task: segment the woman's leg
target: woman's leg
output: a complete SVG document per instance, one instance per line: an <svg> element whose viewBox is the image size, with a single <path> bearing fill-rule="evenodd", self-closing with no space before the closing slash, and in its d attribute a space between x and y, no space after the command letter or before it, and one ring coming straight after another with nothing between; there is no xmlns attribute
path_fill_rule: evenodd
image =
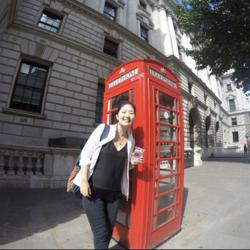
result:
<svg viewBox="0 0 250 250"><path fill-rule="evenodd" d="M110 242L112 235L113 230L116 220L119 208L119 207L121 200L119 199L117 199L112 202L107 202L106 204L107 218L109 229L109 242Z"/></svg>
<svg viewBox="0 0 250 250"><path fill-rule="evenodd" d="M82 197L82 203L92 230L94 239L94 245L95 249L108 249L108 247L110 240L110 228L109 224L107 220L107 212L105 202L101 199L97 197L88 198L84 197Z"/></svg>

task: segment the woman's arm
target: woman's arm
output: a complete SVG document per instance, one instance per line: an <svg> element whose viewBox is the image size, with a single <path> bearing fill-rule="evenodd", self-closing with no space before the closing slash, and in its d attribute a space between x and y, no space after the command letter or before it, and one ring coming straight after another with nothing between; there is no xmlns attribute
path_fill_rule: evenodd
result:
<svg viewBox="0 0 250 250"><path fill-rule="evenodd" d="M81 183L80 190L81 194L85 197L90 197L91 195L91 191L90 186L88 180L88 174L89 166L87 165L82 165L81 168Z"/></svg>
<svg viewBox="0 0 250 250"><path fill-rule="evenodd" d="M91 162L91 158L97 146L100 141L100 137L104 129L105 125L106 124L100 124L92 133L85 144L81 152L80 159L80 166L82 166L86 165L90 166Z"/></svg>
<svg viewBox="0 0 250 250"><path fill-rule="evenodd" d="M88 175L89 167L91 163L91 159L94 152L97 146L100 141L100 137L104 128L105 124L100 124L92 133L85 144L81 152L80 158L81 174L81 178L80 191L82 195L86 197L90 197L91 195L91 191L90 186L88 180Z"/></svg>

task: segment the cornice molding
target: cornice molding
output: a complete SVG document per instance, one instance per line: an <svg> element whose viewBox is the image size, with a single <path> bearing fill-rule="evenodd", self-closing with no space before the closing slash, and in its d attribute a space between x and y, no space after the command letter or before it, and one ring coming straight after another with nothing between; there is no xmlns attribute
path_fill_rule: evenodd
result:
<svg viewBox="0 0 250 250"><path fill-rule="evenodd" d="M145 25L147 26L147 28L152 30L154 27L153 23L150 19L146 14L141 12L137 12L136 15L137 19Z"/></svg>
<svg viewBox="0 0 250 250"><path fill-rule="evenodd" d="M246 114L250 113L250 110L244 110L242 111L228 112L229 117L230 116L234 116L242 114Z"/></svg>
<svg viewBox="0 0 250 250"><path fill-rule="evenodd" d="M43 153L52 154L53 152L70 153L79 153L79 149L71 148L59 148L40 146L35 146L33 145L27 146L7 144L0 144L0 150L4 150L9 151L13 150L22 151L26 151Z"/></svg>
<svg viewBox="0 0 250 250"><path fill-rule="evenodd" d="M164 55L151 45L143 40L135 34L130 31L125 27L115 22L110 20L106 17L100 13L92 9L87 6L76 1L70 0L65 1L61 0L57 0L66 4L72 8L76 8L78 12L80 11L84 13L84 15L94 19L98 22L104 27L104 31L108 29L113 30L127 38L129 40L135 43L144 50L148 53L161 61L166 62L167 57ZM30 33L32 31L37 34L43 36L71 47L83 50L87 53L94 55L102 59L104 58L112 63L112 64L117 65L121 64L121 60L112 57L104 53L96 51L96 50L79 43L72 39L63 36L59 34L53 33L50 32L29 24L22 22L14 21L12 25L13 28L18 28L18 29L26 31Z"/></svg>
<svg viewBox="0 0 250 250"><path fill-rule="evenodd" d="M192 78L204 88L204 92L205 90L207 94L208 93L220 104L223 102L216 96L212 90L208 88L206 84L195 74L193 72L188 66L173 55L167 57L168 62L172 62L182 69L183 70Z"/></svg>
<svg viewBox="0 0 250 250"><path fill-rule="evenodd" d="M98 51L92 48L75 41L59 34L50 32L44 29L42 29L33 25L28 24L21 22L16 21L12 23L11 28L17 29L26 32L30 33L32 32L37 35L39 35L44 38L50 40L54 41L69 47L74 48L78 50L86 53L90 55L98 57L98 58L103 60L103 58L113 65L117 66L121 64L121 60L118 59L108 55L108 54L101 52L103 51Z"/></svg>
<svg viewBox="0 0 250 250"><path fill-rule="evenodd" d="M161 54L154 47L146 42L145 42L139 37L137 35L130 31L125 27L116 22L109 19L103 15L99 12L77 1L70 0L66 0L66 4L70 5L72 8L76 8L76 11L80 11L84 13L84 15L86 15L92 18L93 18L103 26L106 27L103 29L109 29L114 30L118 32L128 39L129 39L137 44L145 50L151 54L156 54L154 55ZM60 1L65 4L65 0L57 0Z"/></svg>
<svg viewBox="0 0 250 250"><path fill-rule="evenodd" d="M108 28L114 30L119 33L125 35L126 37L134 42L163 63L167 64L171 62L180 67L192 78L203 87L205 91L211 95L219 104L222 104L220 100L206 85L199 77L194 74L190 68L178 59L173 55L167 57L152 46L144 41L126 28L119 24L110 20L104 16L100 13L77 1L69 0L65 1L61 0L57 0L67 5L80 11L84 12L84 14L93 18L99 22L105 27L104 30ZM27 24L23 22L14 21L12 23L12 27L30 33L31 31L46 38L76 49L97 57L101 59L105 58L109 62L115 66L121 65L122 61L85 45L79 43L72 39L68 38L56 33L52 33L48 31L44 30L33 25ZM200 101L201 106L207 106ZM14 0L11 2L16 4L16 0ZM15 9L15 5L14 7L11 9Z"/></svg>

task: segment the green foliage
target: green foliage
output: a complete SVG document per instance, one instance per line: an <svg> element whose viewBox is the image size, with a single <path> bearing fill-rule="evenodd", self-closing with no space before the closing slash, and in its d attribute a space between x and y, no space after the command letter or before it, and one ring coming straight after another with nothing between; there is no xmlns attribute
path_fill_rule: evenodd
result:
<svg viewBox="0 0 250 250"><path fill-rule="evenodd" d="M189 35L191 44L193 48L192 50L186 50L187 54L194 58L197 64L198 69L210 68L212 74L221 75L230 69L234 69L233 78L237 83L242 83L244 87L250 79L250 0L182 0L182 4L177 7L175 11L177 18L178 25L183 31Z"/></svg>

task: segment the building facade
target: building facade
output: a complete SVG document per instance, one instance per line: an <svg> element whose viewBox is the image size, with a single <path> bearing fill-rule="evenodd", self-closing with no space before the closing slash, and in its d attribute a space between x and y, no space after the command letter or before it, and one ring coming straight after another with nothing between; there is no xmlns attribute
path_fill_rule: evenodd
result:
<svg viewBox="0 0 250 250"><path fill-rule="evenodd" d="M227 111L228 116L227 117L228 121L228 125L223 127L223 135L224 139L223 144L224 151L228 153L233 153L242 152L244 148L244 144L248 145L249 151L250 149L250 99L249 90L244 93L242 88L239 89L235 83L231 79L232 72L228 72L228 73L222 76L223 88L223 93L224 107Z"/></svg>
<svg viewBox="0 0 250 250"><path fill-rule="evenodd" d="M219 78L209 74L209 70L196 71L195 61L183 52L182 47L190 46L188 37L179 30L173 12L177 2L173 0L62 0L8 0L0 2L0 159L0 185L39 187L57 187L65 185L65 179L80 148L96 125L101 121L102 99L105 77L122 62L138 57L156 59L171 69L181 81L183 100L185 151L195 155L191 165L202 166L202 157L207 157L220 151L237 146L239 151L245 142L244 138L249 130L249 105L241 113L240 98L233 89L232 93L239 105L236 113L229 112L232 103L230 93L225 91L229 78ZM237 125L231 125L234 119L237 115ZM238 132L238 143L236 139L235 126Z"/></svg>

